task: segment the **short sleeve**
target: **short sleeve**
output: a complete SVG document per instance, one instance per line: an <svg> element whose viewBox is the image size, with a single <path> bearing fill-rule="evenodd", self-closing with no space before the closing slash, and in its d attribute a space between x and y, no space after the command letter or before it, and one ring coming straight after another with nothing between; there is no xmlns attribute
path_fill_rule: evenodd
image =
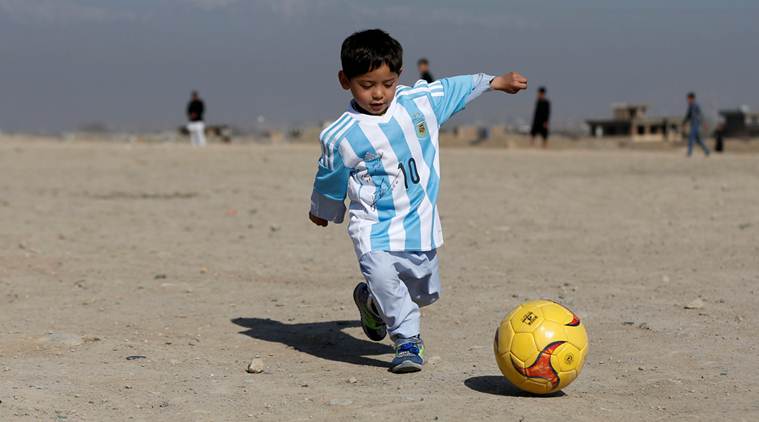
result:
<svg viewBox="0 0 759 422"><path fill-rule="evenodd" d="M438 81L442 87L442 91L434 89L431 92L433 107L440 126L456 113L462 110L466 105L467 99L474 89L474 81L472 75L463 75L442 79Z"/></svg>

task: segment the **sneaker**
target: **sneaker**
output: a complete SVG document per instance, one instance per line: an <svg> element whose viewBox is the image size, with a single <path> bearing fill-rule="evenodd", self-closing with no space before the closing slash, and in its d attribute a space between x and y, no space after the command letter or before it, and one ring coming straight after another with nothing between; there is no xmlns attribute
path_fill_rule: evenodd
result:
<svg viewBox="0 0 759 422"><path fill-rule="evenodd" d="M362 282L355 287L353 294L354 301L359 310L362 329L368 338L374 341L381 341L387 334L386 324L384 323L371 300L371 296L367 284Z"/></svg>
<svg viewBox="0 0 759 422"><path fill-rule="evenodd" d="M395 345L395 356L391 363L390 371L394 373L403 373L416 372L421 370L424 363L424 344L422 340L418 335L407 339L402 339L401 343Z"/></svg>

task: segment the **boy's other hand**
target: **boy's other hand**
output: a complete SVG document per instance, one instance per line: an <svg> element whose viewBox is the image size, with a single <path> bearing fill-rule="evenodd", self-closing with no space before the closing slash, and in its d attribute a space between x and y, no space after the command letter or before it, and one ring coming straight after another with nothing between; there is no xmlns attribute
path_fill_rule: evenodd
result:
<svg viewBox="0 0 759 422"><path fill-rule="evenodd" d="M521 90L527 89L528 83L527 78L517 72L510 72L494 78L490 85L492 89L506 92L513 95Z"/></svg>
<svg viewBox="0 0 759 422"><path fill-rule="evenodd" d="M315 216L309 212L309 217L310 221L319 226L325 227L328 225L328 221L319 217Z"/></svg>

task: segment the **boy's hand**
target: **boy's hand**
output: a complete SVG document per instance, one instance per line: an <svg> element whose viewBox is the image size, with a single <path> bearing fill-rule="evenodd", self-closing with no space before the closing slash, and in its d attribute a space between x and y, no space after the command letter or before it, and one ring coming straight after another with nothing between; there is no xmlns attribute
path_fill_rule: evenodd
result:
<svg viewBox="0 0 759 422"><path fill-rule="evenodd" d="M309 211L309 219L315 224L319 226L325 227L328 225L328 221L313 215Z"/></svg>
<svg viewBox="0 0 759 422"><path fill-rule="evenodd" d="M516 72L509 72L497 77L492 80L491 85L492 89L506 92L513 95L521 90L527 89L527 78Z"/></svg>

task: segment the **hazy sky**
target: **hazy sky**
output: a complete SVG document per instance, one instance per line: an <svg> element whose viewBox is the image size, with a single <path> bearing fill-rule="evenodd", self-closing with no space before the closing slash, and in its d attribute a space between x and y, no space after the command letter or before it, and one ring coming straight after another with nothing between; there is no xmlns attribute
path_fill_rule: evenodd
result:
<svg viewBox="0 0 759 422"><path fill-rule="evenodd" d="M411 84L417 77L415 62L419 56L429 57L435 77L464 73L520 71L530 78L531 91L517 96L490 94L472 104L459 121L497 122L531 117L536 86L545 84L553 102L555 125L610 114L609 103L621 101L650 103L653 114L683 114L685 92L695 90L706 111L747 104L759 110L759 1L706 0L481 1L319 0L0 0L0 131L69 131L89 122L103 122L112 128L131 130L173 128L184 121L183 111L191 89L198 89L208 104L207 122L252 127L260 114L273 124L314 122L338 117L349 98L337 85L340 42L355 30L377 27L387 30L404 45L406 68L401 81Z"/></svg>

